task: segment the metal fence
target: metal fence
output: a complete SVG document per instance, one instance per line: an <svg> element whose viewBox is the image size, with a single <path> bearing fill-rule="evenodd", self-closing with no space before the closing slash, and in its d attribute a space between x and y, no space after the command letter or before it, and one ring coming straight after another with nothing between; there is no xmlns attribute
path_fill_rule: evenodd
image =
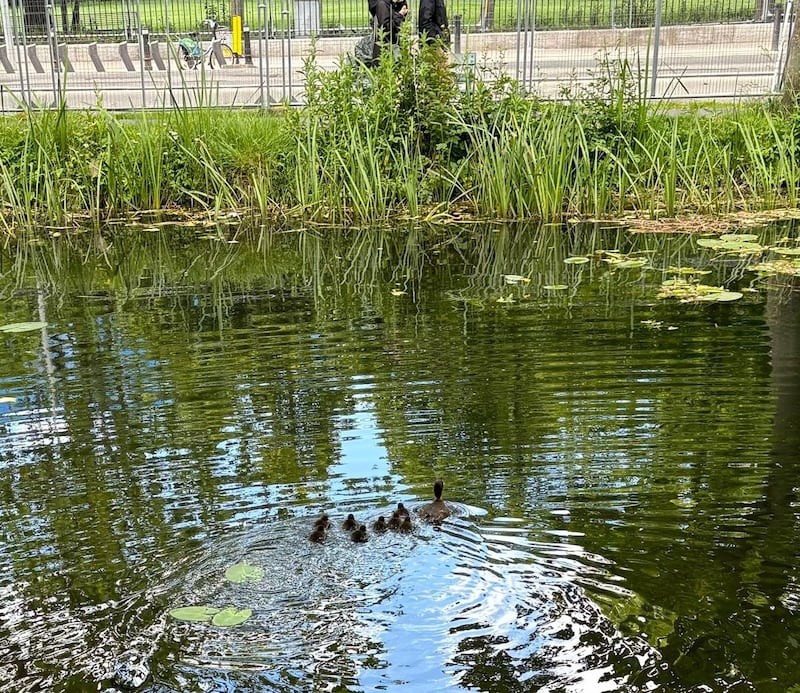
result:
<svg viewBox="0 0 800 693"><path fill-rule="evenodd" d="M33 106L93 107L99 104L108 109L155 108L195 104L267 106L303 101L304 62L313 51L319 68L334 69L368 28L367 0L204 0L192 3L169 0L19 0L14 4L0 0L3 39L0 45L0 112L13 112ZM794 15L792 0L784 7L768 0L450 0L453 59L467 84L472 77L489 80L508 74L542 97L554 97L594 81L607 66L623 60L637 72L650 97L711 98L765 95L779 88L788 52ZM416 25L414 2L407 21ZM190 60L187 45L197 54Z"/></svg>

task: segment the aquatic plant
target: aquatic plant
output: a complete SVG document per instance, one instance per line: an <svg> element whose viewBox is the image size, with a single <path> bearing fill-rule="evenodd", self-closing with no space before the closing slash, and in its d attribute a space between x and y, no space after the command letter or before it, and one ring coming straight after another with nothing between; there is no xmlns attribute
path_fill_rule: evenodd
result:
<svg viewBox="0 0 800 693"><path fill-rule="evenodd" d="M655 219L691 212L722 214L741 209L761 210L798 204L799 173L796 118L765 102L728 106L670 106L644 98L642 69L623 60L604 60L591 85L556 102L543 102L507 78L461 85L457 68L442 51L427 47L418 51L406 36L398 57L388 53L372 71L346 60L334 71L317 70L313 57L306 66L306 103L282 113L212 108L213 99L201 91L194 99L160 111L114 116L101 108L88 112L34 110L0 121L0 222L9 236L21 227L76 225L139 212L184 209L221 215L234 210L331 222L434 218L457 212L483 218L561 220L572 217L607 217L632 212Z"/></svg>

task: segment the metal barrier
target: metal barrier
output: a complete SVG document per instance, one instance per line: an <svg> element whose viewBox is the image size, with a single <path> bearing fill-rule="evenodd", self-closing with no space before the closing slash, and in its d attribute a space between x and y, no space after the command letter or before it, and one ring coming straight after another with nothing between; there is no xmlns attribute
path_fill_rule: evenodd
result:
<svg viewBox="0 0 800 693"><path fill-rule="evenodd" d="M202 4L171 0L141 8L138 0L73 0L72 5L0 2L3 35L0 41L0 112L66 103L71 107L94 107L100 97L106 109L157 108L196 103L261 107L303 101L304 65L311 53L320 69L334 69L368 28L367 2L343 3L330 0L263 0L257 5L240 0L208 0ZM769 5L770 0L587 0L579 4L564 0L451 0L448 5L454 39L454 65L471 79L491 80L508 74L542 97L555 97L599 79L608 66L622 60L647 84L647 96L691 99L765 95L780 87L795 14L790 0L785 7ZM179 42L191 35L197 38L203 58L189 65ZM238 34L218 36L207 15L238 28ZM412 3L408 23L416 27L416 5ZM231 18L231 8L242 13Z"/></svg>

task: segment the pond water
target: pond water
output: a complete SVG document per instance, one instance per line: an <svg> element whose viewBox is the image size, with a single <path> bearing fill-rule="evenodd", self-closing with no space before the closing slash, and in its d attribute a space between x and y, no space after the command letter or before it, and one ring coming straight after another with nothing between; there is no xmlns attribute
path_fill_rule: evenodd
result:
<svg viewBox="0 0 800 693"><path fill-rule="evenodd" d="M241 230L233 228L126 228L18 242L0 252L0 324L41 320L45 329L0 333L0 685L3 691L141 690L150 693L230 691L800 691L798 464L800 460L800 302L788 278L759 276L751 266L775 251L746 254L699 246L695 236L635 234L616 227L465 227L455 230ZM350 512L367 525L402 502L411 508L429 500L439 476L455 515L439 527L417 521L412 533L373 533L365 544L354 544L339 523ZM689 302L657 297L665 279L696 276L705 284L743 292L736 302ZM169 610L195 605L252 609L251 618L233 628L175 620ZM796 228L784 225L754 231L763 247L795 243ZM262 580L235 583L225 579L226 568L244 561L265 571ZM308 541L313 522L325 511L334 521L325 543Z"/></svg>

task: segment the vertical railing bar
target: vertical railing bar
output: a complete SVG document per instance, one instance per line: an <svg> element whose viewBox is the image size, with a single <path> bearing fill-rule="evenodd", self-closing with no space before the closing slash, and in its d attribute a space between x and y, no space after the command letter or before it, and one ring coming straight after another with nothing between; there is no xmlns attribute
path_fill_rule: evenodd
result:
<svg viewBox="0 0 800 693"><path fill-rule="evenodd" d="M522 77L523 71L521 71L522 44L522 0L517 0L517 15L516 60L516 78L518 81L522 81Z"/></svg>
<svg viewBox="0 0 800 693"><path fill-rule="evenodd" d="M259 80L260 104L262 111L265 107L265 79L264 74L266 49L267 13L267 6L262 2L258 7L259 35Z"/></svg>
<svg viewBox="0 0 800 693"><path fill-rule="evenodd" d="M282 100L286 102L286 42L288 19L289 14L288 9L284 9L284 0L280 0L281 18L282 25L281 27L282 35L280 40L281 50L282 95Z"/></svg>
<svg viewBox="0 0 800 693"><path fill-rule="evenodd" d="M167 48L167 85L168 93L172 95L171 65L172 61L170 58L170 38L171 30L170 32L171 25L168 0L164 0L165 36L165 44Z"/></svg>
<svg viewBox="0 0 800 693"><path fill-rule="evenodd" d="M137 34L139 50L140 81L142 104L142 111L146 108L145 70L144 67L144 55L142 31L141 0L136 0L137 28Z"/></svg>
<svg viewBox="0 0 800 693"><path fill-rule="evenodd" d="M660 40L662 12L662 4L663 0L656 0L655 15L653 58L650 98L655 98L656 94L658 71L658 67Z"/></svg>
<svg viewBox="0 0 800 693"><path fill-rule="evenodd" d="M49 3L45 6L45 20L48 38L50 54L51 78L54 100L54 106L60 106L61 79L60 70L60 65L58 57L58 46L53 5Z"/></svg>

